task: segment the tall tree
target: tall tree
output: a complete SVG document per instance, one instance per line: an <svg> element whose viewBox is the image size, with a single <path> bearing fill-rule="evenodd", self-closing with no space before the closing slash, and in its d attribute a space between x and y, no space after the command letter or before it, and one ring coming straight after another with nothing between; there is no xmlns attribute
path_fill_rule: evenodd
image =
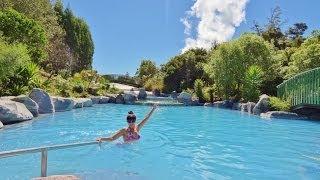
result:
<svg viewBox="0 0 320 180"><path fill-rule="evenodd" d="M47 40L44 29L37 22L32 19L27 18L26 16L12 9L7 9L0 12L0 31L2 31L4 36L8 42L13 43L19 42L26 44L30 55L32 59L35 63L39 63L45 59L47 54L45 50L46 44L47 44Z"/></svg>
<svg viewBox="0 0 320 180"><path fill-rule="evenodd" d="M138 69L137 68L136 76L137 76L139 80L141 85L144 85L146 81L156 74L158 71L157 67L156 66L155 62L154 62L150 60L142 60Z"/></svg>
<svg viewBox="0 0 320 180"><path fill-rule="evenodd" d="M203 64L207 62L208 58L207 57L207 51L203 49L191 49L180 55L173 57L169 62L162 66L161 71L165 73L164 82L165 85L164 92L181 91L188 88L193 88L194 82L197 79L204 79L205 75L203 68Z"/></svg>
<svg viewBox="0 0 320 180"><path fill-rule="evenodd" d="M70 49L74 59L71 65L72 73L79 72L86 69L91 69L92 65L94 49L94 45L89 27L83 19L75 17L72 12L70 8L66 8L61 15L61 5L57 4L55 6L55 10L58 16L61 20L59 21L61 26L63 27L66 32L66 42Z"/></svg>

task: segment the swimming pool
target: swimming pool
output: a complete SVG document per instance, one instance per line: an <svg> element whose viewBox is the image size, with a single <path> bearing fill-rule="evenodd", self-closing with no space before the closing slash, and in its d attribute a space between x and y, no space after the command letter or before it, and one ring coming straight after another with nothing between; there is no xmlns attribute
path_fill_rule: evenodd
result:
<svg viewBox="0 0 320 180"><path fill-rule="evenodd" d="M48 175L59 174L75 174L86 179L204 179L320 179L320 123L315 121L283 120L267 120L241 112L207 107L160 107L141 132L141 140L131 144L119 144L121 140L110 143L105 143L100 147L96 145L48 152ZM87 141L103 135L109 135L126 124L124 119L128 111L132 110L141 118L147 113L150 107L146 106L106 104L84 109L77 109L72 111L42 116L36 120L8 126L0 132L0 151L47 145ZM40 153L0 159L0 179L29 179L40 175Z"/></svg>

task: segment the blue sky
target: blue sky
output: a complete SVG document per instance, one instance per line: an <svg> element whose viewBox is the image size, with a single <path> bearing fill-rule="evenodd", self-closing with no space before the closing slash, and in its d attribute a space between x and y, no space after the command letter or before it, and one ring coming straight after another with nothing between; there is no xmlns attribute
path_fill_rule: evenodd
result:
<svg viewBox="0 0 320 180"><path fill-rule="evenodd" d="M186 13L195 4L195 0L90 0L64 0L65 6L69 5L75 14L85 19L89 24L95 45L95 50L93 66L100 74L119 73L124 73L128 72L133 76L142 58L143 59L150 59L155 61L159 65L167 62L169 58L179 54L184 47L187 36L184 32L185 27L181 20L186 17ZM264 24L272 9L277 5L281 7L284 19L288 20L286 25L288 26L296 22L306 22L309 27L309 34L311 30L320 29L320 15L319 11L320 4L320 0L307 0L303 1L297 0L251 0L245 4L245 11L246 15L239 27L235 28L235 32L233 38L238 36L244 32L250 31L254 20L262 24ZM194 28L190 36L197 36L196 28ZM206 0L209 1L221 1L219 0ZM195 18L190 18L191 23ZM234 14L235 18L238 15Z"/></svg>

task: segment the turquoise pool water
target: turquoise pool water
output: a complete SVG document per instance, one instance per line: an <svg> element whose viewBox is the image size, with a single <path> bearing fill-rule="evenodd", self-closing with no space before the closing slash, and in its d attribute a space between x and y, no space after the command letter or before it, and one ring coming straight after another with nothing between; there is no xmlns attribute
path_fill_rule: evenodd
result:
<svg viewBox="0 0 320 180"><path fill-rule="evenodd" d="M63 150L49 151L48 156L48 174L76 174L84 179L174 179L310 179L320 179L320 123L315 121L281 120L267 120L236 111L218 109L207 107L160 107L141 132L141 140L131 144L121 144L122 140L104 144L100 147L96 145ZM133 110L141 119L150 107L146 106L122 105L107 104L83 109L43 116L36 120L9 126L0 131L0 151L31 147L77 142L92 140L99 136L106 136L126 125L124 118L128 111ZM0 159L0 179L29 179L40 175L40 153L36 154Z"/></svg>

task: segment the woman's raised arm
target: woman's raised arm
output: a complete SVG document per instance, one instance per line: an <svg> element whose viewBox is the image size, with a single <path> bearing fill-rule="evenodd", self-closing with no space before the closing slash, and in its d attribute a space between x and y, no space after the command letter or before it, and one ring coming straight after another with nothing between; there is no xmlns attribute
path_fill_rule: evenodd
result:
<svg viewBox="0 0 320 180"><path fill-rule="evenodd" d="M157 107L157 106L155 103L150 111L145 117L138 125L138 129L136 130L140 131L140 130L149 119Z"/></svg>

